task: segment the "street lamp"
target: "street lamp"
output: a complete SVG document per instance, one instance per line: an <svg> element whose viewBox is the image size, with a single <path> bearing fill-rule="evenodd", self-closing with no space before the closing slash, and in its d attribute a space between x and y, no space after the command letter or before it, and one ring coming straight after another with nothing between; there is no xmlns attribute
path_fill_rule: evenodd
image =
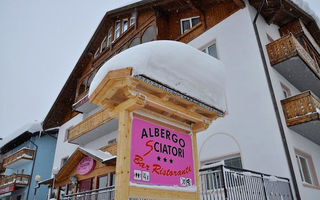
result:
<svg viewBox="0 0 320 200"><path fill-rule="evenodd" d="M34 198L32 199L36 200L36 192L39 187L40 187L38 183L41 181L41 176L40 175L36 175L35 177L36 185L34 188Z"/></svg>

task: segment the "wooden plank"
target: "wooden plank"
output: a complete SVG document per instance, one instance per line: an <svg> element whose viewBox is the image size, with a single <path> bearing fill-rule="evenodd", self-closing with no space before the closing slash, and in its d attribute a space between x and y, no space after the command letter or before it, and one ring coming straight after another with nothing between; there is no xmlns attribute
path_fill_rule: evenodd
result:
<svg viewBox="0 0 320 200"><path fill-rule="evenodd" d="M129 188L130 166L130 161L131 139L131 126L132 120L130 114L131 113L126 110L122 110L119 114L119 118L118 141L117 152L116 169L115 192L115 199L120 200L127 200L129 196Z"/></svg>
<svg viewBox="0 0 320 200"><path fill-rule="evenodd" d="M151 199L171 200L193 200L197 199L196 197L196 193L190 192L185 192L168 190L150 189L151 188L136 187L130 186L130 190L129 194L130 198L134 198Z"/></svg>
<svg viewBox="0 0 320 200"><path fill-rule="evenodd" d="M194 165L195 184L197 188L197 190L195 200L200 200L200 190L199 173L199 163L198 156L197 139L196 132L193 132L192 135L192 145Z"/></svg>

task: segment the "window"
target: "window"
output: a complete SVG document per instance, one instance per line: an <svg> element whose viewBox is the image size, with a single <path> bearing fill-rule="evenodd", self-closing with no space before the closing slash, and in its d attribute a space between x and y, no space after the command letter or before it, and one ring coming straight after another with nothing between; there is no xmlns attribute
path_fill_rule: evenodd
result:
<svg viewBox="0 0 320 200"><path fill-rule="evenodd" d="M68 140L69 134L70 131L73 126L72 126L68 128L67 128L65 132L64 138L64 142L66 142Z"/></svg>
<svg viewBox="0 0 320 200"><path fill-rule="evenodd" d="M106 44L106 39L108 38L105 37L102 42L100 48L100 53L101 53L105 50L107 45Z"/></svg>
<svg viewBox="0 0 320 200"><path fill-rule="evenodd" d="M107 45L108 48L111 44L112 40L112 28L110 28L108 32Z"/></svg>
<svg viewBox="0 0 320 200"><path fill-rule="evenodd" d="M200 22L200 16L196 16L196 17L181 19L181 34L185 33L186 31L190 29L194 26Z"/></svg>
<svg viewBox="0 0 320 200"><path fill-rule="evenodd" d="M100 51L99 53L99 49L95 52L94 57L95 60L99 55Z"/></svg>
<svg viewBox="0 0 320 200"><path fill-rule="evenodd" d="M125 19L123 20L122 29L123 34L128 28L128 19Z"/></svg>
<svg viewBox="0 0 320 200"><path fill-rule="evenodd" d="M120 20L119 20L115 22L115 39L119 38L120 36Z"/></svg>
<svg viewBox="0 0 320 200"><path fill-rule="evenodd" d="M136 18L135 17L131 17L130 20L130 26L134 25L136 20Z"/></svg>
<svg viewBox="0 0 320 200"><path fill-rule="evenodd" d="M62 168L66 163L68 159L68 155L67 157L65 157L61 159L61 163L60 167Z"/></svg>
<svg viewBox="0 0 320 200"><path fill-rule="evenodd" d="M317 177L314 166L311 155L308 154L299 150L295 149L296 157L300 175L303 183L309 185L319 186L318 180Z"/></svg>
<svg viewBox="0 0 320 200"><path fill-rule="evenodd" d="M287 98L291 96L291 92L289 88L284 84L281 82L280 83L284 97L285 98Z"/></svg>
<svg viewBox="0 0 320 200"><path fill-rule="evenodd" d="M312 178L311 175L310 168L308 163L308 159L300 155L296 155L297 160L300 173L303 183L304 182L309 184L313 184Z"/></svg>
<svg viewBox="0 0 320 200"><path fill-rule="evenodd" d="M208 54L216 58L218 58L217 54L217 50L216 43L214 43L210 45L202 50L203 52Z"/></svg>
<svg viewBox="0 0 320 200"><path fill-rule="evenodd" d="M135 38L135 40L134 38L129 46L129 48L137 45L140 44L140 38Z"/></svg>
<svg viewBox="0 0 320 200"><path fill-rule="evenodd" d="M151 27L148 27L145 31L142 36L142 43L145 43L153 40L154 38L154 30L153 26L149 26Z"/></svg>

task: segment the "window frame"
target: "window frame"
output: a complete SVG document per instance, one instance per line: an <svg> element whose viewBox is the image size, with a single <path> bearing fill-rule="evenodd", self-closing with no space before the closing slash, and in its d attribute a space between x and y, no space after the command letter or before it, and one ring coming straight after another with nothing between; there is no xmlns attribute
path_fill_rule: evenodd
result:
<svg viewBox="0 0 320 200"><path fill-rule="evenodd" d="M129 23L129 27L133 26L136 22L136 17L132 16L133 17L130 17Z"/></svg>
<svg viewBox="0 0 320 200"><path fill-rule="evenodd" d="M294 148L296 160L297 162L299 172L301 179L303 185L307 187L311 187L313 188L320 189L318 178L316 172L314 165L313 160L311 155L298 149ZM307 166L309 175L311 179L311 183L306 182L305 179L302 169L300 158L301 158L305 159Z"/></svg>
<svg viewBox="0 0 320 200"><path fill-rule="evenodd" d="M181 34L183 34L189 30L191 29L198 24L197 22L197 24L193 26L192 23L192 19L197 18L199 18L199 24L201 21L201 17L199 16L201 15L187 18L180 19L180 28ZM190 27L190 29L183 31L183 21L189 21Z"/></svg>
<svg viewBox="0 0 320 200"><path fill-rule="evenodd" d="M122 19L122 33L125 33L129 28L129 23L128 18L124 18L126 19ZM124 24L126 22L127 22L127 26L125 30L124 27L125 27Z"/></svg>
<svg viewBox="0 0 320 200"><path fill-rule="evenodd" d="M200 49L202 49L201 51L217 59L219 59L217 44L217 42L215 39L214 41L209 43L203 47ZM216 57L212 55L209 54L209 47L213 45L215 45L216 53Z"/></svg>
<svg viewBox="0 0 320 200"><path fill-rule="evenodd" d="M104 52L107 48L107 40L106 42L107 38L108 37L104 37L104 38L100 45L100 53Z"/></svg>
<svg viewBox="0 0 320 200"><path fill-rule="evenodd" d="M107 47L110 47L112 42L113 29L111 27L108 31L107 40Z"/></svg>
<svg viewBox="0 0 320 200"><path fill-rule="evenodd" d="M116 22L115 20L115 27L114 36L114 40L118 39L120 37L121 33L121 20L117 20ZM119 27L117 29L117 23L119 23ZM117 31L119 31L118 34L117 36Z"/></svg>

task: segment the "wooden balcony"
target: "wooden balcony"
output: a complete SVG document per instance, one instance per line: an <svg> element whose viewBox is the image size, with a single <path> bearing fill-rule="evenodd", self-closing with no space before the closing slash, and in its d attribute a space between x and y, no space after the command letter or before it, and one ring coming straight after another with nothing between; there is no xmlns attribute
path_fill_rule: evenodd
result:
<svg viewBox="0 0 320 200"><path fill-rule="evenodd" d="M0 178L0 187L2 187L10 185L15 185L15 187L25 187L29 185L30 181L30 175L22 174L13 174L9 176L4 176Z"/></svg>
<svg viewBox="0 0 320 200"><path fill-rule="evenodd" d="M291 129L300 134L313 141L318 144L320 144L320 101L318 97L314 95L311 91L307 91L298 95L282 100L281 102L287 126Z"/></svg>
<svg viewBox="0 0 320 200"><path fill-rule="evenodd" d="M5 158L4 157L3 163L3 167L8 168L15 168L25 164L32 161L34 159L34 155L35 151L32 149L27 148L23 148L18 151L12 154Z"/></svg>
<svg viewBox="0 0 320 200"><path fill-rule="evenodd" d="M78 145L84 144L104 135L114 131L118 129L118 121L114 119L112 119L108 110L101 110L81 122L69 130L68 139L70 143L80 144Z"/></svg>
<svg viewBox="0 0 320 200"><path fill-rule="evenodd" d="M111 144L101 148L100 150L104 152L108 152L114 156L118 155L117 154L117 143L113 143L115 144Z"/></svg>
<svg viewBox="0 0 320 200"><path fill-rule="evenodd" d="M310 55L300 44L295 37L290 34L283 37L267 45L267 49L271 65L283 76L297 88L302 91L310 90L314 92L318 96L320 96L320 70L319 66Z"/></svg>

